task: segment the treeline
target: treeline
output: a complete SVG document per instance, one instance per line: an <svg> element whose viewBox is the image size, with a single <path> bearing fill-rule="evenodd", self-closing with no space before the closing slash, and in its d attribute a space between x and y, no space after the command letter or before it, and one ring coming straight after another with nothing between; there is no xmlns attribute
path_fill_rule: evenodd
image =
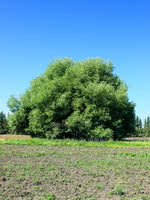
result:
<svg viewBox="0 0 150 200"><path fill-rule="evenodd" d="M9 133L8 119L7 118L5 113L1 112L0 113L0 134L5 134Z"/></svg>
<svg viewBox="0 0 150 200"><path fill-rule="evenodd" d="M33 80L30 87L26 91L19 99L12 95L8 101L8 106L12 114L9 116L8 121L11 132L15 134L27 134L33 136L52 138L70 138L92 140L97 140L120 139L123 137L129 136L135 132L135 122L134 103L130 102L128 98L126 85L118 76L113 73L113 67L110 61L106 63L105 61L99 58L89 59L85 61L79 61L75 62L71 59L66 58L62 59L57 59L50 63L45 73Z"/></svg>
<svg viewBox="0 0 150 200"><path fill-rule="evenodd" d="M135 131L136 134L134 135L141 137L150 137L150 118L148 115L147 119L146 117L143 124L142 121L137 115L136 120L136 133Z"/></svg>

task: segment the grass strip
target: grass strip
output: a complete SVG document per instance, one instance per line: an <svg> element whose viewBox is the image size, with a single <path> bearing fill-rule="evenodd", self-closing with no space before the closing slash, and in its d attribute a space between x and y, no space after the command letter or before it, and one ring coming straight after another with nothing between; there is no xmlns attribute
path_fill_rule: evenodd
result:
<svg viewBox="0 0 150 200"><path fill-rule="evenodd" d="M21 145L42 145L59 146L72 146L83 147L112 147L116 148L125 147L150 147L150 141L127 141L102 141L98 142L94 141L89 141L79 140L81 141L70 139L49 139L31 138L33 139L20 140L14 139L10 139L0 140L0 144L7 144L14 145L12 144Z"/></svg>

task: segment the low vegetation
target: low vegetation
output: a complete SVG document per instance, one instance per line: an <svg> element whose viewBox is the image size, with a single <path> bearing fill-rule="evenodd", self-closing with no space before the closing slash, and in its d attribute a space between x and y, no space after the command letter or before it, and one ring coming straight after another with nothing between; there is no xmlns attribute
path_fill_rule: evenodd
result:
<svg viewBox="0 0 150 200"><path fill-rule="evenodd" d="M31 136L21 135L0 135L0 144L7 144L14 145L12 144L25 145L42 145L59 146L63 146L82 147L112 147L116 148L125 147L150 147L150 138L128 138L124 138L124 141L111 141L113 140L107 141L103 141L99 142L93 141L80 140L68 139L49 139L33 138L29 137Z"/></svg>
<svg viewBox="0 0 150 200"><path fill-rule="evenodd" d="M34 199L41 200L62 200L66 199L73 200L106 200L110 199L117 200L149 200L150 198L149 192L150 184L149 180L150 176L150 168L149 164L150 158L150 141L131 142L116 142L112 141L106 142L91 142L71 140L61 140L33 139L15 140L13 137L8 139L0 140L0 199L5 200L10 200L23 199L30 200Z"/></svg>

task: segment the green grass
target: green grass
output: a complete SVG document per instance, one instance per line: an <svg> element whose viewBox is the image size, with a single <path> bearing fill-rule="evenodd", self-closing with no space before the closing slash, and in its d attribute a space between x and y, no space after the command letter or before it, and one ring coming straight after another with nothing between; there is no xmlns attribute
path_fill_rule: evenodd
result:
<svg viewBox="0 0 150 200"><path fill-rule="evenodd" d="M116 148L125 147L150 147L150 141L103 141L99 142L89 141L79 140L81 141L76 140L64 139L63 140L59 139L49 139L31 138L33 139L20 140L8 139L4 140L0 140L0 144L10 144L27 145L42 145L59 146L75 146L80 147L78 146L89 147L112 147Z"/></svg>

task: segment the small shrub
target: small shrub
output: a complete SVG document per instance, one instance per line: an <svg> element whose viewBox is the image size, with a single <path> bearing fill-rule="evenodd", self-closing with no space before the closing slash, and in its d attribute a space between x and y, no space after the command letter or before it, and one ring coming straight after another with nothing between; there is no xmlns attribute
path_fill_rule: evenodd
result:
<svg viewBox="0 0 150 200"><path fill-rule="evenodd" d="M56 198L56 196L52 193L48 193L50 194L44 194L44 196L39 200L55 200Z"/></svg>
<svg viewBox="0 0 150 200"><path fill-rule="evenodd" d="M114 189L114 190L109 193L112 195L117 195L121 196L125 194L123 190L123 187L119 184L117 184Z"/></svg>
<svg viewBox="0 0 150 200"><path fill-rule="evenodd" d="M97 184L96 187L98 190L102 190L104 188L103 185L99 184Z"/></svg>

